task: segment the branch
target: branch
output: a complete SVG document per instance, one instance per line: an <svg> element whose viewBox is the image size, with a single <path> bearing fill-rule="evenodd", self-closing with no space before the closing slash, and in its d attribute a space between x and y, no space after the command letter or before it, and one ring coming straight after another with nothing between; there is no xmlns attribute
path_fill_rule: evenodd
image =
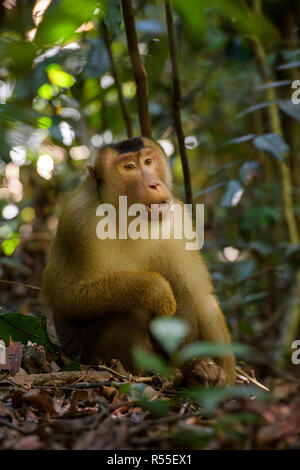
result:
<svg viewBox="0 0 300 470"><path fill-rule="evenodd" d="M1 278L0 283L13 285L20 286L27 288L29 288L35 290L41 290L41 288L37 286L35 286L28 284L15 281L6 280L2 280Z"/></svg>
<svg viewBox="0 0 300 470"><path fill-rule="evenodd" d="M107 49L109 57L111 68L111 72L114 79L116 88L117 88L119 100L120 105L126 127L127 133L127 137L130 138L133 136L132 122L129 114L126 107L124 97L122 91L121 84L118 73L116 67L112 51L110 39L108 29L103 21L102 26L104 39Z"/></svg>
<svg viewBox="0 0 300 470"><path fill-rule="evenodd" d="M165 0L165 9L170 53L172 68L173 96L172 101L173 115L176 132L179 145L182 167L183 168L186 202L192 204L193 200L192 193L190 172L186 150L184 140L184 136L181 118L180 108L181 102L181 94L179 76L178 71L177 58L173 25L172 11L170 5L169 0Z"/></svg>
<svg viewBox="0 0 300 470"><path fill-rule="evenodd" d="M148 105L148 94L147 75L139 53L137 37L134 19L134 13L132 5L132 0L121 0L127 39L129 53L133 72L137 89L138 110L141 132L142 136L151 137L151 123Z"/></svg>

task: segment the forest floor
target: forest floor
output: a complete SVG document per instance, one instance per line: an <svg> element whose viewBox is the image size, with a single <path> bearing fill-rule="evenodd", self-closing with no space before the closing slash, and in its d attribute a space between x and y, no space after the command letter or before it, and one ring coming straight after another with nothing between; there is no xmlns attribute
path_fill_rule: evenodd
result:
<svg viewBox="0 0 300 470"><path fill-rule="evenodd" d="M45 326L41 318L28 314L33 310L43 313L43 305L36 297L29 301L22 286L13 286L1 292L1 299L6 308L0 315L0 335L9 345L6 351L6 364L0 364L0 449L99 449L112 450L157 449L161 450L180 449L300 449L300 367L293 367L291 371L279 371L263 353L264 360L252 365L240 364L251 382L240 380L232 393L223 388L176 388L164 378L158 376L136 377L125 371L118 359L107 365L99 363L92 366L83 365L64 356L63 352L49 351L48 338L43 336ZM37 337L44 341L44 346L34 344ZM251 379L257 376L258 384Z"/></svg>
<svg viewBox="0 0 300 470"><path fill-rule="evenodd" d="M18 342L10 344L8 352L9 361L0 371L0 449L104 449L108 450L137 449L300 449L300 392L299 379L274 377L270 374L264 377L263 383L271 389L263 400L254 394L249 397L223 399L215 393L216 389L206 389L207 393L204 397L204 407L192 398L187 398L182 389L172 389L166 380L156 376L144 377L133 377L125 371L119 361L114 360L108 369L104 364L96 367L79 366L77 371L71 370L58 371L59 367L43 347L35 345L24 346Z"/></svg>

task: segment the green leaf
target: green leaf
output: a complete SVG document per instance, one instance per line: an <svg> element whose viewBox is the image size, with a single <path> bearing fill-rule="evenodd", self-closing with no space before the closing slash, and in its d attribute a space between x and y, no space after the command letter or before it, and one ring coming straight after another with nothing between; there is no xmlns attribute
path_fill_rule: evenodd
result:
<svg viewBox="0 0 300 470"><path fill-rule="evenodd" d="M264 134L255 138L253 142L256 147L260 150L269 154L273 156L280 161L284 161L284 157L289 153L290 149L288 145L279 134L273 133L267 133L269 134Z"/></svg>
<svg viewBox="0 0 300 470"><path fill-rule="evenodd" d="M145 410L149 410L151 414L155 416L166 416L168 413L172 404L172 400L161 400L157 399L152 401L145 398L141 398L137 400L135 400L136 404Z"/></svg>
<svg viewBox="0 0 300 470"><path fill-rule="evenodd" d="M137 346L133 348L132 354L134 361L137 367L150 372L154 373L158 373L164 375L169 375L170 369L165 361L159 355L145 351L145 350Z"/></svg>
<svg viewBox="0 0 300 470"><path fill-rule="evenodd" d="M281 110L297 121L300 122L300 105L298 104L294 104L292 101L288 100L280 100L279 99L278 104Z"/></svg>
<svg viewBox="0 0 300 470"><path fill-rule="evenodd" d="M211 387L207 388L201 387L193 387L183 393L188 398L192 399L200 403L204 408L207 413L212 413L216 409L219 404L225 400L244 397L249 398L255 396L259 399L267 399L268 394L257 387L250 385L232 385L234 386L218 387Z"/></svg>
<svg viewBox="0 0 300 470"><path fill-rule="evenodd" d="M222 182L216 184L208 187L199 192L194 196L194 200L198 199L199 198L204 195L216 190L225 185L226 185L227 182L226 181L222 181Z"/></svg>
<svg viewBox="0 0 300 470"><path fill-rule="evenodd" d="M197 449L203 448L210 440L215 434L215 430L211 427L202 425L188 424L184 422L179 422L175 427L170 434L170 438L177 441L181 441L185 443L189 446L193 445L197 447Z"/></svg>
<svg viewBox="0 0 300 470"><path fill-rule="evenodd" d="M9 69L9 70L18 76L22 77L31 70L31 68L36 52L34 44L28 41L11 39L1 37L0 40L0 60L1 64L6 63Z"/></svg>
<svg viewBox="0 0 300 470"><path fill-rule="evenodd" d="M279 65L276 68L279 70L285 70L293 68L298 68L300 65L300 61L292 61L294 62L290 62Z"/></svg>
<svg viewBox="0 0 300 470"><path fill-rule="evenodd" d="M19 244L20 243L20 239L19 235L13 234L11 237L3 241L1 245L3 251L6 256L11 256L13 253L15 249Z"/></svg>
<svg viewBox="0 0 300 470"><path fill-rule="evenodd" d="M132 385L131 383L127 383L121 384L123 383L119 384L121 383L117 384L119 385L119 389L120 395L123 394L128 394L130 392ZM144 385L143 383L142 385Z"/></svg>
<svg viewBox="0 0 300 470"><path fill-rule="evenodd" d="M113 40L117 35L119 33L122 21L122 17L121 13L120 2L119 0L107 0L107 5L105 6L105 10L103 18L110 35L110 39Z"/></svg>
<svg viewBox="0 0 300 470"><path fill-rule="evenodd" d="M235 0L226 0L225 2L221 0L214 0L214 3L209 0L190 0L185 2L181 0L173 0L173 5L182 17L186 24L188 33L195 41L199 41L207 29L207 18L209 15L222 21L226 21L229 26L239 31L247 37L250 35L259 38L263 43L273 41L278 39L278 33L276 29L268 18L262 14L257 15L248 7L243 3L236 2Z"/></svg>
<svg viewBox="0 0 300 470"><path fill-rule="evenodd" d="M187 345L179 352L178 357L181 363L184 363L194 358L201 357L217 357L221 355L224 356L234 354L235 356L239 356L251 353L252 349L248 346L240 344L219 344L199 341Z"/></svg>
<svg viewBox="0 0 300 470"><path fill-rule="evenodd" d="M48 83L44 83L38 90L38 95L42 98L46 100L50 100L53 96L52 89L51 85Z"/></svg>
<svg viewBox="0 0 300 470"><path fill-rule="evenodd" d="M42 20L37 29L35 40L39 47L46 44L62 43L67 41L79 39L80 35L75 31L84 23L89 21L93 18L94 10L99 6L99 2L92 0L53 0L46 11Z"/></svg>
<svg viewBox="0 0 300 470"><path fill-rule="evenodd" d="M262 168L260 163L256 161L246 161L242 166L239 171L239 177L243 185L247 185L251 184L254 178L259 178L262 174Z"/></svg>
<svg viewBox="0 0 300 470"><path fill-rule="evenodd" d="M54 63L49 65L46 70L50 81L53 85L56 85L62 88L69 88L74 85L75 81L74 77L66 72L63 71L60 65ZM52 94L52 89L51 92Z"/></svg>
<svg viewBox="0 0 300 470"><path fill-rule="evenodd" d="M10 339L15 342L20 342L25 345L26 345L28 341L42 345L51 353L56 353L49 339L46 327L46 317L35 317L31 315L24 315L20 313L4 313L0 315L0 338L6 341L10 341Z"/></svg>
<svg viewBox="0 0 300 470"><path fill-rule="evenodd" d="M179 0L173 0L172 3L176 11L180 14L184 21L187 27L187 31L190 36L195 42L199 42L204 36L207 30L207 16L205 6L205 2L200 2L196 0L190 0L186 2Z"/></svg>
<svg viewBox="0 0 300 470"><path fill-rule="evenodd" d="M43 129L47 129L52 126L52 119L50 117L46 116L42 116L42 117L38 119L38 127Z"/></svg>
<svg viewBox="0 0 300 470"><path fill-rule="evenodd" d="M160 317L162 318L157 318L151 322L150 327L151 332L156 339L167 353L171 354L176 351L181 342L187 334L189 330L189 326L186 322L179 318L168 318Z"/></svg>
<svg viewBox="0 0 300 470"><path fill-rule="evenodd" d="M228 183L226 191L223 197L221 202L221 206L226 207L228 208L237 206L243 194L244 190L244 188L243 188L238 180L232 180Z"/></svg>
<svg viewBox="0 0 300 470"><path fill-rule="evenodd" d="M78 356L76 359L69 364L63 367L59 370L60 372L69 371L79 371L80 369L80 359Z"/></svg>
<svg viewBox="0 0 300 470"><path fill-rule="evenodd" d="M162 400L157 398L158 393L151 387L147 386L143 383L136 383L134 384L125 384L120 387L120 393L129 393L132 400L139 406L146 410L150 411L154 415L159 416L163 416L167 414L172 403L171 400ZM149 388L150 390L150 396L149 393Z"/></svg>
<svg viewBox="0 0 300 470"><path fill-rule="evenodd" d="M269 294L266 292L257 292L259 293L250 294L244 297L243 298L242 303L245 304L251 303L262 299L266 297Z"/></svg>
<svg viewBox="0 0 300 470"><path fill-rule="evenodd" d="M87 63L84 70L84 74L88 77L99 78L99 76L110 70L110 63L108 54L107 49L104 42L102 38L90 38L86 41L90 44L90 46L88 54Z"/></svg>
<svg viewBox="0 0 300 470"><path fill-rule="evenodd" d="M226 142L225 145L229 145L233 144L242 143L246 141L252 140L255 136L254 134L249 134L241 136L232 139Z"/></svg>
<svg viewBox="0 0 300 470"><path fill-rule="evenodd" d="M234 117L236 118L240 118L252 112L254 112L258 110L269 106L270 104L270 102L265 102L250 106L239 113Z"/></svg>
<svg viewBox="0 0 300 470"><path fill-rule="evenodd" d="M291 85L292 80L282 80L278 81L275 81L258 85L254 87L254 90L260 91L265 90L271 88L275 88L283 86Z"/></svg>

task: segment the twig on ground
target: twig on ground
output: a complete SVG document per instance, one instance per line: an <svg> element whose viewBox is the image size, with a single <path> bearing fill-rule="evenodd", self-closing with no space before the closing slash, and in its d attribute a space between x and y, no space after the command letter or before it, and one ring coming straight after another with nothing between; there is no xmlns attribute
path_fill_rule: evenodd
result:
<svg viewBox="0 0 300 470"><path fill-rule="evenodd" d="M240 379L241 382L246 383L251 383L264 390L269 392L270 390L265 386L259 382L257 380L253 375L253 377L252 377L243 370L238 366L237 365L236 370L237 378ZM254 371L253 374L254 375Z"/></svg>
<svg viewBox="0 0 300 470"><path fill-rule="evenodd" d="M32 434L31 430L30 432L25 430L20 427L13 424L0 417L0 424L3 426L5 426L19 432L23 434Z"/></svg>

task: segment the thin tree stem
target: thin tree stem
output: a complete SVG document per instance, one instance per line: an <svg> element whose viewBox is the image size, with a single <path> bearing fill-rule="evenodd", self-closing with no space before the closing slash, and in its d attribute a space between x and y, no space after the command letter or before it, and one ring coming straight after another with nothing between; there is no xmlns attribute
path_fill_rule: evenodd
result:
<svg viewBox="0 0 300 470"><path fill-rule="evenodd" d="M174 123L178 141L182 166L183 170L186 201L191 205L193 201L190 172L185 144L180 110L181 104L181 93L176 50L174 33L172 12L170 2L167 0L165 2L165 9L167 26L170 55L172 67L172 77L173 89L172 104Z"/></svg>
<svg viewBox="0 0 300 470"><path fill-rule="evenodd" d="M151 137L151 122L148 104L148 92L147 75L139 53L137 36L134 18L134 13L131 0L121 0L126 33L129 53L133 72L137 89L138 111L141 132L142 136Z"/></svg>
<svg viewBox="0 0 300 470"><path fill-rule="evenodd" d="M124 98L122 91L121 83L114 59L112 51L110 39L109 32L104 22L103 21L102 26L103 34L109 57L111 68L111 72L115 82L116 89L117 89L120 106L125 124L128 138L131 138L133 135L133 130L131 118L127 110Z"/></svg>

